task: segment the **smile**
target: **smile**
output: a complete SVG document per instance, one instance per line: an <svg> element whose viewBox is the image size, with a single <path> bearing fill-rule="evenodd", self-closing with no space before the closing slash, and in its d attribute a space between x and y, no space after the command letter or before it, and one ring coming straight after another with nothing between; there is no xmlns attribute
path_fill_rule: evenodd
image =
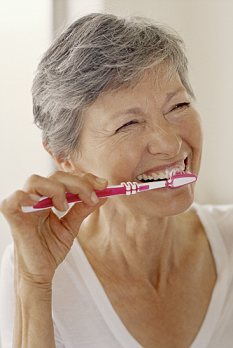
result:
<svg viewBox="0 0 233 348"><path fill-rule="evenodd" d="M157 171L155 169L154 173L153 170L146 174L147 173L143 173L137 176L136 179L141 182L150 182L162 180L166 179L170 179L172 175L174 175L176 173L190 173L190 170L188 162L188 158L184 159L186 160L181 161L173 166L168 166L165 169Z"/></svg>

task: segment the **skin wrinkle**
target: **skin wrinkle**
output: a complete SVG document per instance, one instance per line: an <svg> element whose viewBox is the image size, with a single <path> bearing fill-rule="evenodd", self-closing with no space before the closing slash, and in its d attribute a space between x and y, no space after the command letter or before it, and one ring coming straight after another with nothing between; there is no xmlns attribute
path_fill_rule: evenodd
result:
<svg viewBox="0 0 233 348"><path fill-rule="evenodd" d="M144 19L126 19L106 14L90 14L74 22L63 34L58 37L44 55L39 65L32 89L34 120L43 132L43 137L49 145L49 150L62 172L58 170L49 178L40 177L36 185L35 174L26 192L20 191L13 196L20 198L17 213L24 220L19 208L29 201L28 191L53 198L55 209L64 209L65 192L77 193L84 202L74 205L61 219L49 211L27 216L27 226L19 224L18 234L23 246L18 264L24 264L25 273L43 286L49 305L43 306L44 294L26 284L21 298L25 301L22 305L30 315L25 317L27 324L22 326L24 318L20 317L20 309L16 310L16 336L20 337L24 327L29 338L28 345L55 347L52 312L52 280L56 267L61 263L68 251L64 244L72 248L73 238L77 238L116 313L131 335L145 348L182 348L189 347L196 336L206 314L216 279L215 266L206 234L195 210L191 208L194 197L194 184L174 189L159 189L133 195L112 197L94 206L91 202L92 190L101 186L96 177L106 178L109 185L136 180L138 174L172 167L171 163L181 163L187 158L192 172L198 176L202 149L202 136L199 118L192 101L193 94L187 78L187 62L182 41L175 33ZM37 228L40 216L50 214L49 225L44 223L43 235L48 243L50 252L44 246ZM117 118L110 115L134 108L132 113ZM13 206L9 210L14 211L16 205L12 197ZM13 223L18 220L11 213ZM62 237L67 243L58 243ZM60 237L55 240L54 230Z"/></svg>
<svg viewBox="0 0 233 348"><path fill-rule="evenodd" d="M107 140L108 136L111 136L111 132L114 132L115 128L117 128L119 125L124 123L123 120L116 126L114 124L114 130L110 130L105 128L102 130L93 128L92 131L92 139L93 143L97 143L100 148L105 146L106 145L105 141L105 137ZM121 132L120 138L115 138L113 144L117 147L119 143L119 141L124 141L125 137L130 136L129 132L124 133L124 132L125 131ZM159 124L155 122L154 127L169 138L169 134L165 131L164 127L159 126ZM146 99L145 105L146 103L145 111L142 111L142 114L146 115L148 112L149 107L149 103ZM168 93L167 97L167 101L169 97L171 98L180 88L176 91L171 93ZM152 129L152 132L155 132L155 134L159 135L159 132L156 132L156 130ZM102 138L102 142L98 142L99 138L100 137ZM110 121L112 118L112 116L110 112ZM156 104L156 95L155 97L155 106ZM150 118L152 117L151 115Z"/></svg>
<svg viewBox="0 0 233 348"><path fill-rule="evenodd" d="M159 126L157 126L156 139L156 144L158 141L158 137L159 137L163 139L165 138L170 140L169 141L171 144L172 149L173 147L174 156L172 157L176 157L175 156L180 153L179 152L181 148L182 141L175 135L177 134L173 134L173 137L176 138L177 148L177 150L174 146L174 142L175 141L171 142L171 132L169 133L165 131L165 129ZM152 144L149 148L149 150L153 155L153 149L152 151L153 146ZM162 134L162 135L160 134L161 132ZM167 142L166 145L167 147Z"/></svg>
<svg viewBox="0 0 233 348"><path fill-rule="evenodd" d="M135 85L143 76L146 70L154 70L153 74L156 80L163 64L167 64L166 78L169 80L174 72L178 72L182 82L189 94L193 97L193 92L187 77L187 59L185 55L183 41L175 31L145 18L134 17L126 19L111 15L98 13L88 15L76 21L58 37L44 55L39 65L32 87L33 101L33 110L35 122L43 131L43 140L50 143L50 149L54 156L65 159L73 152L79 137L79 128L73 124L75 116L71 111L75 111L78 120L86 106L90 106L97 99L100 94L113 89L119 89ZM67 142L66 132L62 134L61 129L66 129L70 134L70 141ZM161 82L157 80L158 87Z"/></svg>
<svg viewBox="0 0 233 348"><path fill-rule="evenodd" d="M148 127L132 126L132 129L115 135L101 131L103 122L109 121L108 105L104 101L104 97L99 103L94 103L86 117L83 134L81 133L80 142L83 155L78 164L83 170L92 171L101 176L106 176L109 180L109 184L117 184L122 181L134 180L137 175L150 167L149 162L153 166L162 161L166 163L179 156L182 147L182 152L190 154L188 143L189 139L181 141L176 131L176 127L171 131L173 125L164 119L162 111L167 92L164 98L164 91L167 91L168 83L175 90L182 87L179 82L177 88L177 79L173 77L169 82L165 81L163 85L160 78L160 88L157 92L158 97L154 94L148 93L154 83L153 79L145 79L140 81L138 85L142 84L141 91L146 90L138 97L139 87L135 87L134 91L130 90L130 99L138 102L138 98L142 99L143 108L147 110L147 119ZM128 246L130 250L124 251L124 255L134 255L132 259L139 258L141 263L146 251L151 266L145 266L147 274L156 273L154 265L159 265L158 261L163 248L162 236L170 240L173 230L170 226L175 224L167 222L168 217L162 216L177 210L175 199L170 201L168 208L162 214L161 218L155 215L151 207L157 194L157 192L140 194L135 197L114 197L114 201L110 199L105 204L94 220L100 222L96 225L102 228L95 228L95 253L108 254L108 244L111 251L114 244L117 249L116 237L122 238L121 246L122 250L128 244L124 237L134 240L133 247ZM184 194L176 195L180 206L186 205L191 201L193 188L189 187L184 189L190 192L182 203ZM103 163L102 169L109 171L108 166L112 172L105 173L99 168L99 163ZM166 204L167 200L165 192L161 204ZM124 144L128 144L125 149L127 153L121 152L120 147L125 148ZM121 105L123 109L125 101L120 96ZM139 239L144 233L148 237L144 240ZM173 249L177 249L172 243L167 243ZM109 96L117 100L116 93ZM95 157L90 156L95 147ZM140 210L145 201L146 209ZM136 133L140 139L139 143L135 138ZM132 163L132 174L128 173ZM130 149L133 145L134 150L131 155ZM158 213L161 209L156 202ZM152 113L152 104L156 111ZM152 114L156 117L152 123ZM124 161L125 154L129 160ZM183 101L183 97L175 97ZM82 141L88 137L89 141ZM115 107L112 103L111 110ZM167 250L168 256L171 251ZM119 234L119 227L122 232ZM190 199L186 199L191 194ZM165 275L165 270L161 274ZM149 95L153 95L152 99Z"/></svg>
<svg viewBox="0 0 233 348"><path fill-rule="evenodd" d="M172 224L169 219L160 219L159 224L157 219L150 218L142 213L140 217L137 211L137 229L138 233L135 233L135 224L134 226L135 211L124 211L124 209L120 212L113 208L112 211L107 213L107 217L104 213L100 218L102 225L108 224L109 219L111 222L108 233L103 233L100 239L95 244L95 250L99 250L101 258L109 261L104 263L106 265L119 262L118 253L111 252L115 249L120 252L123 261L119 263L119 274L117 271L117 276L121 278L126 277L129 271L136 279L141 277L150 280L156 290L163 292L171 273L166 271L170 269L169 264L174 268L179 266L180 261L178 255L176 257L176 251L180 249L179 244L180 242L175 233L175 223ZM156 230L159 230L159 236L156 236L156 245L154 239L155 230L148 232L149 227L154 224L153 219L157 226ZM122 230L127 231L126 237L122 241L122 236L117 229L113 227L119 225L121 226ZM166 257L160 257L158 261L156 258L155 248L158 253L166 254ZM135 263L135 257L140 259L140 263ZM170 223L173 229L168 232ZM145 269L149 269L149 273L145 273ZM127 218L125 221L124 217L127 213ZM123 217L119 222L119 216ZM116 257L114 260L114 253ZM94 256L95 252L91 255Z"/></svg>
<svg viewBox="0 0 233 348"><path fill-rule="evenodd" d="M116 312L131 334L145 347L152 348L155 343L162 347L189 347L200 327L208 307L216 277L213 261L204 231L193 209L189 209L194 199L194 183L174 190L166 189L154 190L129 196L116 196L108 199L103 206L92 213L82 225L77 238ZM182 92L174 94L176 90L183 87L178 74L174 74L168 81L160 68L159 85L154 83L154 75L148 70L136 86L101 95L86 112L84 125L80 135L80 147L82 155L77 162L69 161L68 166L75 172L89 172L107 179L109 185L136 180L137 175L153 168L166 165L189 158L191 171L198 176L201 157L202 137L199 116L187 94ZM142 115L127 115L119 119L125 124L134 119L139 122L125 127L116 132L122 124L112 119L111 115L123 110L136 107L143 111ZM171 99L166 101L167 93L172 93ZM147 324L142 328L141 320ZM183 107L174 108L177 104ZM135 316L141 319L135 320Z"/></svg>
<svg viewBox="0 0 233 348"><path fill-rule="evenodd" d="M148 112L149 106L149 100L147 101L146 99L145 106L145 111L142 110L140 114L140 108L134 107L136 108L130 108L128 111L132 110L134 114L139 115L146 115L150 112ZM179 94L181 92L185 92L185 90L183 86L181 87L180 87L176 90L170 93L167 93L166 99L164 103L164 105L175 95ZM109 118L114 121L114 117L116 117L123 114L122 118L124 118L126 115L128 118L127 111L126 109L125 111L111 115L111 113ZM164 128L163 128L157 124L155 124L155 127L159 130L166 135L168 135ZM157 104L156 97L156 95L154 95L155 102L155 106ZM161 72L164 73L164 69L160 69ZM98 131L95 130L96 133L101 133L101 132L97 130ZM155 83L155 86L158 87L158 83ZM121 124L125 123L124 122L122 119ZM132 89L132 95L134 93ZM106 130L110 132L112 131L110 130ZM104 137L104 132L102 132L102 133ZM117 128L117 126L113 126L116 128ZM117 142L114 144L117 145ZM157 132L158 134L160 133L158 132ZM103 145L104 147L104 142Z"/></svg>
<svg viewBox="0 0 233 348"><path fill-rule="evenodd" d="M98 129L97 131L95 125L94 128L92 127L93 128L93 132L98 133ZM107 139L108 141L108 137L106 134L106 141L105 145L107 146L108 144ZM96 147L96 143L95 140L99 141L98 140L98 139L95 138L93 142L94 145L94 142ZM127 132L129 133L125 133L128 134L127 136L130 136L130 132ZM102 133L103 135L104 137L104 133ZM104 146L104 142L103 140L103 144ZM115 140L114 136L113 139ZM163 131L165 130L163 129L162 129ZM122 135L122 134L120 135L121 137ZM125 136L125 134L124 134L123 136ZM102 106L104 105L99 105ZM161 126L160 129L162 128ZM92 141L91 139L90 141ZM99 123L99 120L98 121ZM158 125L157 126L158 128Z"/></svg>

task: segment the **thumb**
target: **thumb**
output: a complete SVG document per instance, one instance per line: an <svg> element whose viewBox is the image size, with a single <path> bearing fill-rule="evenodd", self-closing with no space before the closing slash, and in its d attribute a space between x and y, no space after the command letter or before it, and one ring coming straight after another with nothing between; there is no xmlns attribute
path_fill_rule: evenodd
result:
<svg viewBox="0 0 233 348"><path fill-rule="evenodd" d="M60 219L61 222L67 230L71 231L74 236L77 236L81 224L87 216L88 216L103 205L107 200L108 199L101 199L97 205L93 206L89 205L83 202L77 203Z"/></svg>

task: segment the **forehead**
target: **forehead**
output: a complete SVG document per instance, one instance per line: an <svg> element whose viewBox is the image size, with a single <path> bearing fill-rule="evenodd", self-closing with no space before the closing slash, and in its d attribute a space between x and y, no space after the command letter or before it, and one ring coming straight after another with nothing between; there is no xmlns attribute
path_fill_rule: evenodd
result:
<svg viewBox="0 0 233 348"><path fill-rule="evenodd" d="M156 105L164 101L166 97L172 96L176 92L184 92L186 91L179 77L178 73L173 72L172 74L168 74L166 70L161 67L160 69L151 69L145 72L141 78L136 83L126 87L124 86L116 90L106 92L100 95L94 103L86 110L84 115L85 123L96 123L100 124L105 121L113 120L116 114L121 112L122 110L131 108L136 109L144 108L150 104Z"/></svg>

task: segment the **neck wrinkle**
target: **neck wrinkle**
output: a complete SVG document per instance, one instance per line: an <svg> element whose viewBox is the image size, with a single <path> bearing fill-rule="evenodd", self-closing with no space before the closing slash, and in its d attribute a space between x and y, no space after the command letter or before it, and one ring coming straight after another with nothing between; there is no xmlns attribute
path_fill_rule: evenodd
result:
<svg viewBox="0 0 233 348"><path fill-rule="evenodd" d="M160 218L146 218L142 215L135 217L134 213L130 211L126 215L111 206L103 206L101 210L92 215L86 225L84 236L86 236L84 241L81 235L81 243L91 263L98 264L99 269L112 278L113 274L116 278L121 279L130 275L136 279L143 279L148 281L156 288L160 289L164 287L169 280L169 275L173 269L179 267L179 254L182 247L177 239L178 226L177 225L177 220L175 216ZM86 229L95 233L86 233ZM123 218L127 215L127 219Z"/></svg>

